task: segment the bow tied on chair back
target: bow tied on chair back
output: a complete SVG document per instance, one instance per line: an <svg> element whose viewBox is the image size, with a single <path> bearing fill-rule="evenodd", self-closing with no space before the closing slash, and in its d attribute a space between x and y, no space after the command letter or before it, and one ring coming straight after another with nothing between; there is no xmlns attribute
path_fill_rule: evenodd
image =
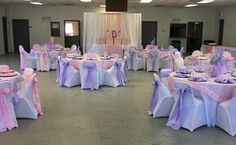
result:
<svg viewBox="0 0 236 145"><path fill-rule="evenodd" d="M218 77L222 74L226 72L227 68L226 70L226 65L229 61L223 56L224 50L222 48L218 48L217 50L216 48L215 55L211 58L210 62L212 65L211 70L210 68L210 72L209 72L212 77Z"/></svg>
<svg viewBox="0 0 236 145"><path fill-rule="evenodd" d="M86 81L84 82L86 87L90 88L91 89L97 88L96 87L96 82L94 82L93 74L94 70L95 72L97 68L96 65L96 63L87 62L89 63L85 62L83 64L83 69L87 70L87 72Z"/></svg>
<svg viewBox="0 0 236 145"><path fill-rule="evenodd" d="M130 48L129 52L130 56L130 68L132 68L133 70L134 60L134 59L136 52L135 48L131 47L133 48Z"/></svg>
<svg viewBox="0 0 236 145"><path fill-rule="evenodd" d="M10 93L10 89L8 88L0 88L0 111L1 109L0 114L0 132L5 131L8 129L11 129L15 127L14 121L13 119L15 118L12 118L10 109L8 105L6 95Z"/></svg>
<svg viewBox="0 0 236 145"><path fill-rule="evenodd" d="M60 80L59 81L60 77L60 71L61 73L60 68L60 62L61 60L59 56L56 60L56 81L59 82Z"/></svg>
<svg viewBox="0 0 236 145"><path fill-rule="evenodd" d="M152 114L158 100L158 88L161 84L159 77L158 79L156 79L154 78L152 82L152 85L153 87L151 99L148 111L148 114L151 115Z"/></svg>
<svg viewBox="0 0 236 145"><path fill-rule="evenodd" d="M183 98L185 94L190 93L191 93L192 90L191 87L187 87L185 88L181 88L175 89L175 91L178 97L178 99L175 106L174 107L172 111L171 115L168 120L167 125L168 126L174 129L179 129L181 126L181 117L183 109L183 99L185 98Z"/></svg>
<svg viewBox="0 0 236 145"><path fill-rule="evenodd" d="M67 75L66 77L66 71L70 63L68 62L70 61L62 61L62 68L61 79L59 85L62 86L64 85Z"/></svg>
<svg viewBox="0 0 236 145"><path fill-rule="evenodd" d="M156 50L151 50L149 53L150 57L151 55L152 63L152 70L155 70L156 64L156 62L158 58L158 51Z"/></svg>
<svg viewBox="0 0 236 145"><path fill-rule="evenodd" d="M125 85L124 82L124 78L125 80L124 76L125 77L122 71L121 72L122 61L119 61L119 60L115 62L116 71L117 75L117 78L119 82L120 86L124 86Z"/></svg>

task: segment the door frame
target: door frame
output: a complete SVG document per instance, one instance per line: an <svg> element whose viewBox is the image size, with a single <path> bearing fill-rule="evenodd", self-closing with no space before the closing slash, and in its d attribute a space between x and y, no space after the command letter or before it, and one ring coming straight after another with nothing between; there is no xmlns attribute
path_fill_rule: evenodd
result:
<svg viewBox="0 0 236 145"><path fill-rule="evenodd" d="M78 31L79 35L78 38L79 36L79 44L81 45L80 39L81 35L80 30L80 20L64 20L64 44L66 47L66 37L69 37L67 36L66 35L66 31L65 27L66 21L78 22L78 29L79 33ZM72 37L73 37L73 36L72 35ZM80 48L81 48L81 47L80 46Z"/></svg>
<svg viewBox="0 0 236 145"><path fill-rule="evenodd" d="M4 46L4 49L5 53L9 53L8 41L7 26L7 17L6 16L2 16L2 20L3 30Z"/></svg>
<svg viewBox="0 0 236 145"><path fill-rule="evenodd" d="M218 45L222 45L224 36L224 23L224 19L219 19L219 28L218 41ZM223 23L221 23L222 21ZM222 29L221 30L221 28L222 28Z"/></svg>
<svg viewBox="0 0 236 145"><path fill-rule="evenodd" d="M12 30L13 38L13 42L14 52L19 52L19 51L18 47L15 47L14 33L14 21L19 20L29 21L28 22L28 44L29 48L27 49L30 49L30 32L29 19L12 19ZM25 49L26 51L28 50L26 49Z"/></svg>
<svg viewBox="0 0 236 145"><path fill-rule="evenodd" d="M157 43L157 35L158 31L157 33L158 27L158 21L142 21L142 25L143 23L144 22L155 23L155 46ZM143 39L142 36L141 34L141 39Z"/></svg>

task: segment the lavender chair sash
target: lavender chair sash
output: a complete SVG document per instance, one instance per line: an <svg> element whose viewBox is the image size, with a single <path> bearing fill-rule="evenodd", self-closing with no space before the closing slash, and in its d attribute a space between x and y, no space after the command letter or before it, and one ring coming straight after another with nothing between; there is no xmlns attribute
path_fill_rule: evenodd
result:
<svg viewBox="0 0 236 145"><path fill-rule="evenodd" d="M5 95L10 93L10 89L6 88L2 88L4 89L0 89L0 111L1 109L0 114L0 132L5 131L8 129L10 130L11 129L15 127L16 127L14 122L14 118L12 118L11 113L9 107L7 103L7 100Z"/></svg>
<svg viewBox="0 0 236 145"><path fill-rule="evenodd" d="M59 57L56 61L57 65L56 66L56 82L59 82L60 80L59 81L60 77L60 62Z"/></svg>
<svg viewBox="0 0 236 145"><path fill-rule="evenodd" d="M153 87L153 89L150 103L148 111L148 114L151 115L152 114L158 100L158 87L161 85L160 80L156 80L154 79L152 83Z"/></svg>
<svg viewBox="0 0 236 145"><path fill-rule="evenodd" d="M130 68L133 68L134 64L135 51L130 51Z"/></svg>
<svg viewBox="0 0 236 145"><path fill-rule="evenodd" d="M97 86L96 82L94 82L93 76L93 72L96 71L97 71L96 63L83 63L83 67L84 73L86 80L83 82L86 84L84 84L86 88L88 88L92 89L96 88L96 84ZM85 71L87 71L87 74L85 74Z"/></svg>
<svg viewBox="0 0 236 145"><path fill-rule="evenodd" d="M59 85L62 86L64 85L66 78L66 71L70 63L68 62L70 61L63 61L62 64L62 71L61 75L62 73L61 78Z"/></svg>
<svg viewBox="0 0 236 145"><path fill-rule="evenodd" d="M125 78L127 78L128 66L128 62L129 61L125 60L124 69Z"/></svg>
<svg viewBox="0 0 236 145"><path fill-rule="evenodd" d="M117 76L117 78L119 82L120 86L124 86L126 84L124 82L125 76L121 70L122 62L120 61L116 61L115 64Z"/></svg>
<svg viewBox="0 0 236 145"><path fill-rule="evenodd" d="M174 107L172 111L174 111L171 114L171 115L168 120L167 125L168 126L172 128L173 129L179 129L181 126L181 117L183 109L183 98L186 93L190 93L191 92L191 88L189 87L185 87L187 88L179 89L175 89L177 96L178 94L178 99L175 106Z"/></svg>
<svg viewBox="0 0 236 145"><path fill-rule="evenodd" d="M158 61L158 53L153 51L152 51L148 54L151 56L152 60L152 70L155 70L156 64L157 59Z"/></svg>

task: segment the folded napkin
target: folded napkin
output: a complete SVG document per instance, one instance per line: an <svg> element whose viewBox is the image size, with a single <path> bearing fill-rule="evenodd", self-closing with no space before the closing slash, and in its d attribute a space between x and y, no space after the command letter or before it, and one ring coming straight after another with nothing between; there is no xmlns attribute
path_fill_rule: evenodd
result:
<svg viewBox="0 0 236 145"><path fill-rule="evenodd" d="M189 79L192 81L200 82L204 82L208 80L203 76L197 75L193 76Z"/></svg>
<svg viewBox="0 0 236 145"><path fill-rule="evenodd" d="M186 74L177 72L176 73L175 77L184 78L190 78L190 74Z"/></svg>
<svg viewBox="0 0 236 145"><path fill-rule="evenodd" d="M227 75L222 75L215 80L215 81L219 83L230 84L236 83L235 82L231 76Z"/></svg>
<svg viewBox="0 0 236 145"><path fill-rule="evenodd" d="M181 70L177 71L177 73L186 74L190 74L192 72L190 70L186 69L179 69Z"/></svg>

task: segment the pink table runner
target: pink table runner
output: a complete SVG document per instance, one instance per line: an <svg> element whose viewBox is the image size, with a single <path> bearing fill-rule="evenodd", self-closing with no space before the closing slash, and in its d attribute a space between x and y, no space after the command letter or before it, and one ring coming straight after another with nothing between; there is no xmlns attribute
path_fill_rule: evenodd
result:
<svg viewBox="0 0 236 145"><path fill-rule="evenodd" d="M227 84L217 83L213 81L217 78L209 78L207 82L199 82L189 81L188 78L180 78L174 77L175 72L174 74L174 72L169 75L167 83L169 89L172 90L173 88L173 82L176 81L180 81L188 83L192 88L201 92L205 94L215 101L217 102L221 102L226 101L232 98L234 92L236 88L236 83L234 84Z"/></svg>

